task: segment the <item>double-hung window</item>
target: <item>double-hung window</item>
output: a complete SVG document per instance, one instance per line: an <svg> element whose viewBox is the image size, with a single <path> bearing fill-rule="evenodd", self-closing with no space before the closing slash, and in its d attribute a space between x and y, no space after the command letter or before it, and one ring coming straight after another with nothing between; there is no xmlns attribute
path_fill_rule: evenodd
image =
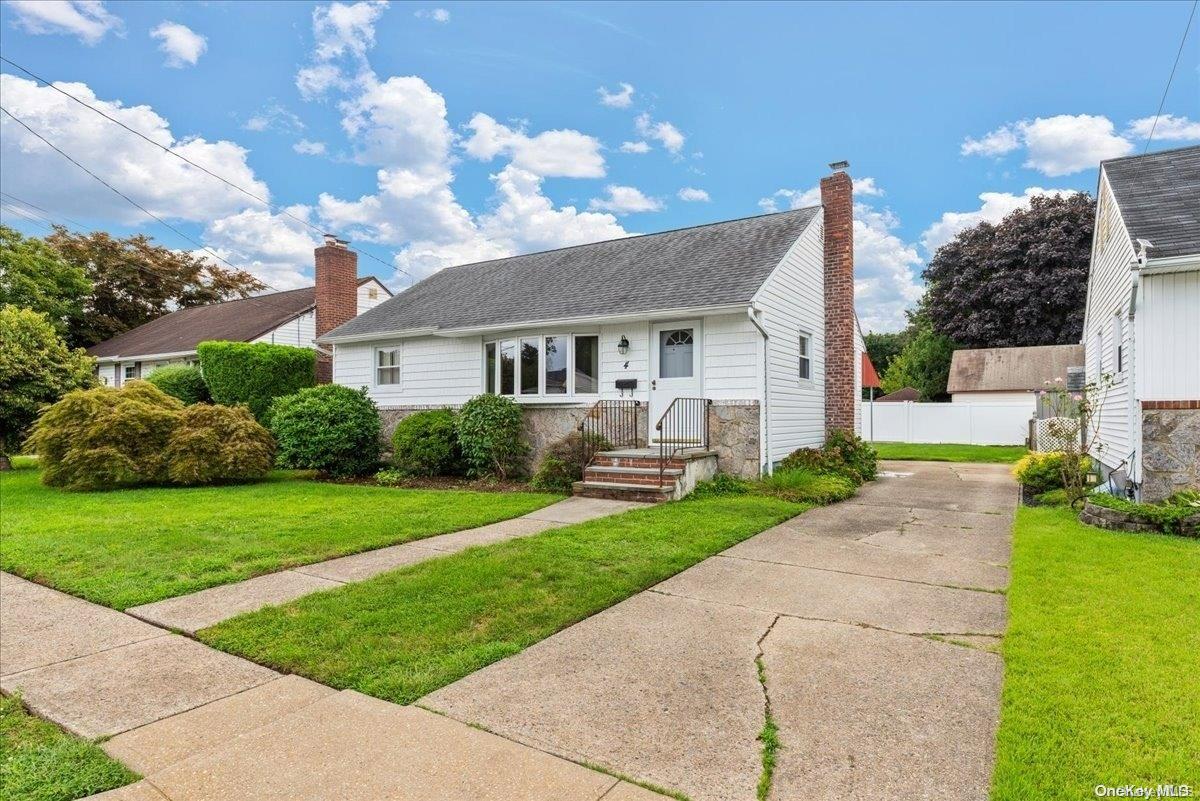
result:
<svg viewBox="0 0 1200 801"><path fill-rule="evenodd" d="M801 332L798 337L798 377L802 380L811 380L812 376L811 337L809 334Z"/></svg>
<svg viewBox="0 0 1200 801"><path fill-rule="evenodd" d="M599 337L595 335L548 334L484 342L484 391L502 395L528 397L559 397L577 395L593 395L599 393Z"/></svg>
<svg viewBox="0 0 1200 801"><path fill-rule="evenodd" d="M390 348L377 348L375 363L375 382L377 386L400 385L400 348L395 346Z"/></svg>

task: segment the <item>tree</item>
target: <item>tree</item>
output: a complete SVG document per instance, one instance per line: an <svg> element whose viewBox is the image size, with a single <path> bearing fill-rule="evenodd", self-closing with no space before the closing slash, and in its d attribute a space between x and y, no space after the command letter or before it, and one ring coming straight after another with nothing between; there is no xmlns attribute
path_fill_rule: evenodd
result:
<svg viewBox="0 0 1200 801"><path fill-rule="evenodd" d="M35 237L25 237L14 229L0 225L0 306L10 304L46 314L60 334L67 331L69 321L78 318L82 313L84 299L91 290L91 285L81 268L65 261L57 251L42 240Z"/></svg>
<svg viewBox="0 0 1200 801"><path fill-rule="evenodd" d="M1013 211L998 224L981 223L958 234L954 240L938 249L923 274L929 288L922 304L935 330L965 347L1006 347L1077 343L1081 338L1096 201L1085 192L1071 195L1032 197L1029 208Z"/></svg>
<svg viewBox="0 0 1200 801"><path fill-rule="evenodd" d="M889 333L867 333L864 337L865 346L872 364L882 379L893 359L902 351L910 336L910 332L906 330L901 332Z"/></svg>
<svg viewBox="0 0 1200 801"><path fill-rule="evenodd" d="M911 327L910 339L901 352L891 360L887 371L881 380L883 390L889 393L908 386L919 390L921 401L945 401L951 358L956 345L947 337L934 331L927 321L917 314Z"/></svg>
<svg viewBox="0 0 1200 801"><path fill-rule="evenodd" d="M18 445L42 408L57 401L70 390L94 386L93 359L80 349L72 350L67 347L47 315L12 305L5 305L0 308L0 469L8 469L8 452Z"/></svg>
<svg viewBox="0 0 1200 801"><path fill-rule="evenodd" d="M83 313L70 324L68 339L72 345L86 347L143 324L178 308L187 308L250 295L267 287L245 270L222 268L186 251L175 251L154 243L150 237L138 235L120 239L103 232L84 234L72 233L59 225L46 241L56 249L66 261L82 269L92 284L92 291L85 299Z"/></svg>

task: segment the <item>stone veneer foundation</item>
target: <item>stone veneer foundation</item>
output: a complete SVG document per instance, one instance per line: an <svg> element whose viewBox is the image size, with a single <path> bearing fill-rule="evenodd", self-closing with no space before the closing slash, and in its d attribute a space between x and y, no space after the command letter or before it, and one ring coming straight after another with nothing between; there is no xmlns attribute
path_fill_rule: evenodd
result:
<svg viewBox="0 0 1200 801"><path fill-rule="evenodd" d="M757 401L717 401L709 408L710 449L717 453L719 472L753 479L759 475L759 444L760 440L759 405ZM576 431L588 407L559 405L524 405L524 437L530 446L530 469L535 468L548 447ZM379 408L385 445L389 450L392 433L399 421L415 412L448 407L443 405L402 406ZM639 435L642 445L646 444L648 428L647 406L643 404L639 409Z"/></svg>
<svg viewBox="0 0 1200 801"><path fill-rule="evenodd" d="M1176 492L1187 489L1200 489L1200 402L1188 401L1167 401L1163 402L1143 402L1141 411L1142 445L1142 473L1141 500L1148 502L1160 501Z"/></svg>

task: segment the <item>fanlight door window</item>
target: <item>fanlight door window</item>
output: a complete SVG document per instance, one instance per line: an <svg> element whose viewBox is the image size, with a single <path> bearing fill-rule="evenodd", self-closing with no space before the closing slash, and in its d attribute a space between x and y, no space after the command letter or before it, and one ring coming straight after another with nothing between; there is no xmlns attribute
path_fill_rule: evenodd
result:
<svg viewBox="0 0 1200 801"><path fill-rule="evenodd" d="M694 369L694 338L693 329L682 328L680 329L663 330L659 332L659 378L692 378Z"/></svg>

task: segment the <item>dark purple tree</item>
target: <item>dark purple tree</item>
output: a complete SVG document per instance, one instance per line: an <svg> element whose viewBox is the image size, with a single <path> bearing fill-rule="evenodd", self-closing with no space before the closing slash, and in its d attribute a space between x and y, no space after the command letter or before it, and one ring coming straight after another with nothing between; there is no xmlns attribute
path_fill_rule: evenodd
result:
<svg viewBox="0 0 1200 801"><path fill-rule="evenodd" d="M998 224L981 223L958 234L954 240L938 249L923 274L929 288L921 304L935 330L955 341L961 348L1006 347L1079 343L1082 331L1096 202L1086 192L1063 196L1032 197L1029 208L1014 210Z"/></svg>

